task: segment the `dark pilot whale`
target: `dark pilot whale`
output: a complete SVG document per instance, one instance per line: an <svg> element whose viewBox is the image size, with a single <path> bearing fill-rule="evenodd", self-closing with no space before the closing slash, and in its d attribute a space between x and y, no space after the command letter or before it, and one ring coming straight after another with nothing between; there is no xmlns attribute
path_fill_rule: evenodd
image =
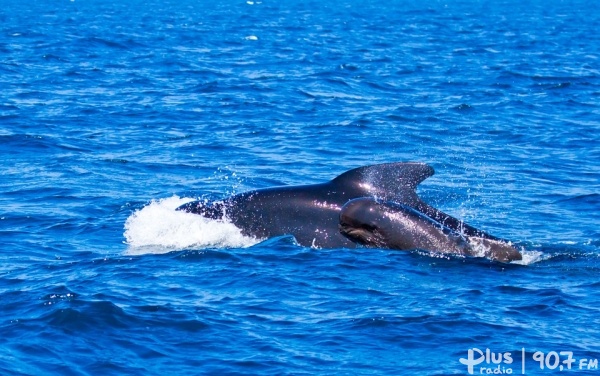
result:
<svg viewBox="0 0 600 376"><path fill-rule="evenodd" d="M383 202L371 197L352 199L342 207L339 219L339 228L341 233L354 242L368 246L401 250L412 250L417 249L470 256L481 256L503 262L521 260L522 256L512 245L505 241L489 237L482 237L477 234L467 235L449 227L408 206L394 202Z"/></svg>
<svg viewBox="0 0 600 376"><path fill-rule="evenodd" d="M325 183L299 186L286 186L248 191L216 202L194 201L181 206L177 209L209 218L218 220L227 219L240 229L244 235L259 238L268 238L283 235L293 235L300 245L327 248L356 247L356 243L339 232L339 220L341 209L349 200L364 197L371 197L400 204L413 209L452 230L468 236L498 241L502 241L461 221L428 205L418 197L415 190L418 184L435 173L433 168L423 163L387 163L356 168L348 171Z"/></svg>

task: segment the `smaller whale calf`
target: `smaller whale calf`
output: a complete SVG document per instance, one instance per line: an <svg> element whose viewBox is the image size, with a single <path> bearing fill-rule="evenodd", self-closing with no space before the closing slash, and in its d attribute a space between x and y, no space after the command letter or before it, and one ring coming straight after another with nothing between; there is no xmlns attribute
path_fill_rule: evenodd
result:
<svg viewBox="0 0 600 376"><path fill-rule="evenodd" d="M339 224L340 233L354 242L371 247L405 250L419 249L443 253L471 256L484 257L502 262L508 262L522 259L521 253L509 243L500 239L487 237L470 236L448 227L409 206L398 203L386 201L380 201L371 197L364 197L351 200L341 208Z"/></svg>

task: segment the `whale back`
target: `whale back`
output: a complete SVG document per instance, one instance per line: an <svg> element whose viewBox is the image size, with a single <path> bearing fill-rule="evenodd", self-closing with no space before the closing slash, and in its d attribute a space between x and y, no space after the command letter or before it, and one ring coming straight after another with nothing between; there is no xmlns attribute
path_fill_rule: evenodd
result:
<svg viewBox="0 0 600 376"><path fill-rule="evenodd" d="M424 163L400 162L365 166L350 170L325 183L311 185L274 187L244 192L217 202L194 201L183 205L177 209L214 219L220 220L226 217L246 235L261 238L267 238L287 234L293 234L301 245L331 248L345 246L351 246L351 242L339 233L338 226L339 214L342 206L350 200L362 197L371 197L384 201L389 201L408 206L422 213L437 222L461 234L494 240L501 240L467 224L423 202L416 193L416 187L423 181L434 174L433 168Z"/></svg>

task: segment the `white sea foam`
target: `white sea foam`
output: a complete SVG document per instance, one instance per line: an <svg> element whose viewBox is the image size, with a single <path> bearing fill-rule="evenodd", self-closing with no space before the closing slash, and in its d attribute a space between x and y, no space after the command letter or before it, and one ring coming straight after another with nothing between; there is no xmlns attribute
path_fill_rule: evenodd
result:
<svg viewBox="0 0 600 376"><path fill-rule="evenodd" d="M166 253L174 250L195 247L203 248L210 247L224 248L237 247L247 247L257 243L259 239L244 236L238 228L229 222L208 219L198 215L174 210L179 206L194 199L173 197L153 201L141 209L136 211L126 220L124 236L129 247L126 253L130 255L153 253Z"/></svg>
<svg viewBox="0 0 600 376"><path fill-rule="evenodd" d="M510 262L514 264L528 265L542 261L546 260L551 257L550 256L539 251L535 251L521 250L522 258L521 260L515 261Z"/></svg>

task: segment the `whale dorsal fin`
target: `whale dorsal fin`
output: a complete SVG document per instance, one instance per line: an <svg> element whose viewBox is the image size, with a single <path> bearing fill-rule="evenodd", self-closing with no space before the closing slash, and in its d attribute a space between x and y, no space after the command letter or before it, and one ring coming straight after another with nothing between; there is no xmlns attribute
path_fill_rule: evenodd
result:
<svg viewBox="0 0 600 376"><path fill-rule="evenodd" d="M363 192L365 196L372 196L380 199L412 204L419 201L415 191L416 187L424 180L434 174L434 169L427 164L414 162L400 162L398 163L388 163L361 167L347 171L332 180L332 183L338 186L351 186Z"/></svg>

